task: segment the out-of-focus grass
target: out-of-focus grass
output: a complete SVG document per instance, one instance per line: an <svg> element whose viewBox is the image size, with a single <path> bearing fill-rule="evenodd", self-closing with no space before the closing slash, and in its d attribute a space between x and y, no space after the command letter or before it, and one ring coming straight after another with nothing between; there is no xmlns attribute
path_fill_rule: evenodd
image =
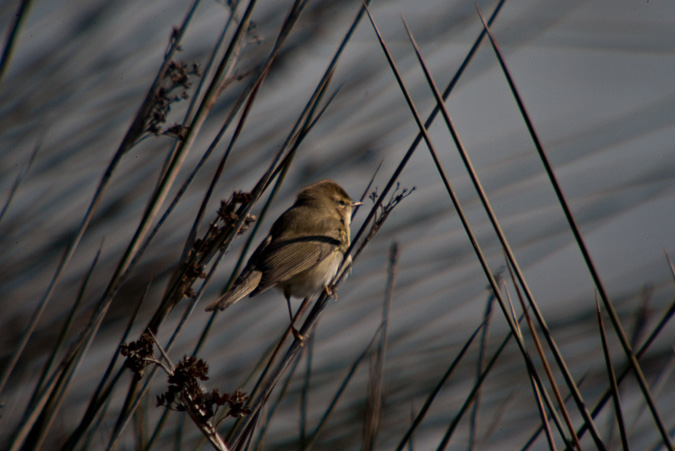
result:
<svg viewBox="0 0 675 451"><path fill-rule="evenodd" d="M0 224L3 313L0 441L9 448L195 446L208 440L215 447L292 449L442 447L485 449L565 447L577 436L582 447L615 448L623 438L635 448L666 448L673 410L665 401L672 393L672 276L658 251L673 251L671 206L674 162L663 139L673 132L663 118L673 108L668 84L649 78L665 95L609 117L599 115L605 80L584 69L581 57L599 43L650 70L649 51L659 53L664 69L673 63L656 38L667 12L640 11L654 31L642 33L641 51L612 36L612 25L596 29L598 40L586 37L583 19L621 24L616 8L608 17L579 2L556 7L555 19L538 5L505 4L490 26L506 64L501 68L488 43L477 39L483 28L471 4L426 1L413 8L405 2L370 5L392 63L388 63L358 2L221 3L200 1L188 6L181 3L82 3L77 11L57 4L33 4L18 29L0 88L1 136L0 185L7 196ZM297 188L323 178L334 178L354 196L376 192L354 219L357 258L351 275L339 285L339 301L310 300L299 320L311 338L303 345L289 342L283 298L273 292L209 318L202 307L224 287L245 251L289 204ZM178 399L187 414L155 406L155 398L168 390L165 372L184 371L197 382L204 373L198 358L210 365L204 391L184 381ZM536 130L579 227L576 239L568 226L530 141ZM455 75L445 119L426 124L433 162L411 112L417 110L422 124L438 101L430 78L445 86ZM585 245L616 314L598 330L593 280L576 244ZM570 82L536 61L571 47L580 75ZM126 370L118 345L138 340L148 325L157 334L124 351L143 373ZM424 75L398 16L403 14L429 72ZM645 377L641 389L626 364L627 344ZM502 301L483 330L485 298ZM515 104L517 95L533 116L529 133ZM382 221L363 252L357 251L372 228L366 217ZM395 277L387 254L393 240L398 242ZM18 5L3 4L5 28ZM199 412L205 405L220 405L214 419ZM498 285L505 266L518 273ZM613 394L624 415L617 416L608 401ZM598 51L595 62L602 73L607 55ZM517 86L510 90L504 78L507 66ZM537 309L524 315L517 298ZM616 340L619 323L631 342ZM229 397L200 399L216 389ZM238 237L241 225L260 234ZM506 241L513 249L505 264L502 250ZM641 224L641 212L661 214ZM460 135L467 154L455 152ZM588 84L596 85L597 99L590 98ZM645 88L639 79L633 82L637 95ZM586 430L590 415L594 418L593 435ZM243 416L220 418L241 408ZM455 210L461 204L464 228Z"/></svg>

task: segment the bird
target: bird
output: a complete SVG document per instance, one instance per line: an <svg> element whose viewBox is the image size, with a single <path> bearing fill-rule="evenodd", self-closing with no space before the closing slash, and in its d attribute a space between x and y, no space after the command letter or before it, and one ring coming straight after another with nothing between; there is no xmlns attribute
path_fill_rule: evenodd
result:
<svg viewBox="0 0 675 451"><path fill-rule="evenodd" d="M350 225L353 208L362 202L353 202L346 191L334 181L324 180L299 190L294 204L275 221L266 237L253 253L232 287L207 307L205 311L223 310L247 296L253 297L273 287L280 289L286 300L291 321L291 330L295 338L302 341L303 337L295 328L290 301L291 297L306 298L319 294L324 290L328 293L333 293L330 284L342 263L350 244Z"/></svg>

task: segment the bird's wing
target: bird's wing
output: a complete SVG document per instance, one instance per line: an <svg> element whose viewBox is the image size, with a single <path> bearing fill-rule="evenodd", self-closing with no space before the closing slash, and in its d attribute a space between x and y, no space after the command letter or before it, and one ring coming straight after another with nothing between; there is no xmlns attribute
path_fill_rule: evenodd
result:
<svg viewBox="0 0 675 451"><path fill-rule="evenodd" d="M262 271L262 279L253 294L256 294L315 266L337 249L340 245L340 225L339 220L327 220L318 224L314 223L311 231L299 227L291 228L283 226L290 221L298 225L298 220L294 220L293 215L300 213L295 209L290 209L273 226L270 234L271 240L257 256L255 264L256 268Z"/></svg>
<svg viewBox="0 0 675 451"><path fill-rule="evenodd" d="M264 256L264 260L259 262L263 272L262 278L255 292L257 293L305 271L318 264L338 248L340 242L331 237L316 235L277 242Z"/></svg>

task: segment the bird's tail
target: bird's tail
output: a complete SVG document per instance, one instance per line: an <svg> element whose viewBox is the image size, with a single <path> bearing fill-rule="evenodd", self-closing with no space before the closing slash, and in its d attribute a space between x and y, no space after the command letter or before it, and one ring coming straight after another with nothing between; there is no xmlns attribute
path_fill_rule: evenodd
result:
<svg viewBox="0 0 675 451"><path fill-rule="evenodd" d="M238 280L232 288L206 307L206 311L213 311L217 309L222 310L232 305L251 293L258 285L262 276L261 271L253 271L240 281Z"/></svg>

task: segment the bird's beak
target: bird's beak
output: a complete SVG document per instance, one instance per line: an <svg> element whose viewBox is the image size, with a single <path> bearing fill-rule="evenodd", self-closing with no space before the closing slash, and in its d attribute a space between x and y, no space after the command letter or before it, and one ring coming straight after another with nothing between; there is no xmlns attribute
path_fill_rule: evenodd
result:
<svg viewBox="0 0 675 451"><path fill-rule="evenodd" d="M363 202L354 202L350 205L353 207L359 206L364 204L363 203Z"/></svg>

